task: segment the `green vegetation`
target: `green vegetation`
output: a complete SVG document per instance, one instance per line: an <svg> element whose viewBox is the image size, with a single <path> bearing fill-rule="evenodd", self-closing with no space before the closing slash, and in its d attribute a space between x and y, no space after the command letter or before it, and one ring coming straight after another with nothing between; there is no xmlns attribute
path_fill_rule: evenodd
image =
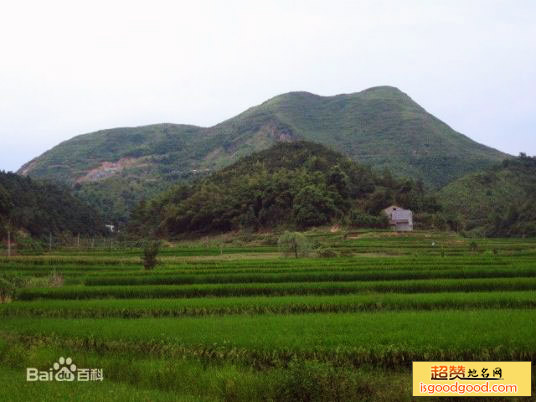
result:
<svg viewBox="0 0 536 402"><path fill-rule="evenodd" d="M338 295L282 296L209 297L185 299L96 299L72 300L54 299L25 301L0 305L0 316L67 318L124 318L175 317L236 314L279 314L365 312L383 311L458 310L470 310L486 308L501 309L536 309L536 290L529 291L482 291L469 293L465 292L419 293L381 293Z"/></svg>
<svg viewBox="0 0 536 402"><path fill-rule="evenodd" d="M126 221L129 211L143 199L148 199L178 180L190 180L229 165L244 156L266 149L279 142L303 140L316 142L333 148L354 160L380 170L387 168L401 176L423 181L428 186L437 188L465 174L483 169L504 159L507 155L477 143L457 132L428 113L403 92L391 87L376 87L357 93L325 97L303 92L294 92L277 96L213 127L205 128L185 125L163 124L106 130L79 136L64 142L23 166L19 172L33 177L52 179L72 185L80 196L104 214L107 220Z"/></svg>
<svg viewBox="0 0 536 402"><path fill-rule="evenodd" d="M406 280L394 281L348 282L280 283L266 283L227 284L173 285L115 286L93 286L89 287L69 286L58 288L47 288L21 289L16 297L21 300L48 299L64 299L125 298L214 297L265 295L311 295L350 294L364 292L394 292L401 293L479 291L502 290L536 290L536 278L489 278L483 279Z"/></svg>
<svg viewBox="0 0 536 402"><path fill-rule="evenodd" d="M145 270L139 263L144 247L121 250L66 250L43 256L22 256L0 259L2 286L9 282L10 295L0 305L0 384L3 388L2 400L68 399L72 400L299 401L374 401L411 400L411 362L415 360L465 361L470 360L535 360L536 294L536 240L491 238L471 239L440 232L418 232L403 234L377 231L331 232L316 229L301 234L317 251L332 250L336 257L280 258L276 234L251 233L243 237L227 235L161 246L158 270ZM26 366L48 370L59 356L71 356L78 367L103 368L103 382L26 383L24 376ZM536 385L533 369L533 393Z"/></svg>
<svg viewBox="0 0 536 402"><path fill-rule="evenodd" d="M508 237L513 236L536 236L536 157L528 157L522 154L519 158L506 160L501 164L482 172L466 176L446 186L439 194L440 199L445 210L457 215L463 227L458 228L466 230L470 234L481 236Z"/></svg>
<svg viewBox="0 0 536 402"><path fill-rule="evenodd" d="M536 360L536 293L536 158L514 158L469 140L432 116L398 89L381 86L354 94L323 97L299 91L279 96L211 128L168 124L106 130L72 138L21 167L21 175L57 180L62 186L0 171L0 240L8 233L16 248L0 260L0 384L3 400L28 400L339 401L378 401L411 400L411 362L417 360ZM59 356L71 356L79 367L103 367L105 381L82 383L28 383L23 379L26 366L48 371ZM393 204L413 210L416 230L411 233L393 233L381 209ZM102 221L93 207L121 230L108 238ZM536 389L536 373L533 369L533 393ZM52 248L52 233L58 240Z"/></svg>
<svg viewBox="0 0 536 402"><path fill-rule="evenodd" d="M230 315L204 318L186 317L179 320L170 318L125 320L121 319L72 319L67 326L64 319L48 318L33 320L26 318L3 318L3 331L21 336L30 336L43 339L68 338L73 346L88 346L96 349L114 343L116 350L143 355L149 350L156 355L164 354L176 357L199 357L205 360L228 361L256 366L284 366L294 359L304 360L314 355L317 361L352 365L372 363L393 368L407 360L440 360L447 355L454 360L478 360L482 355L493 353L498 360L533 360L536 356L536 339L532 336L536 318L532 311L487 309L478 311L391 312L326 314L241 316ZM501 344L500 351L493 350ZM455 332L449 328L458 328ZM476 337L469 334L480 334Z"/></svg>
<svg viewBox="0 0 536 402"><path fill-rule="evenodd" d="M217 401L254 401L269 400L282 402L292 400L355 400L356 395L369 395L371 390L370 382L384 387L382 400L391 401L402 395L409 393L410 374L405 373L389 372L387 377L376 379L377 373L368 367L334 369L330 365L317 362L291 362L287 368L264 368L261 372L244 366L230 363L216 364L207 364L197 359L178 359L161 356L127 357L121 352L108 351L105 355L66 347L65 345L44 347L40 344L16 343L15 347L8 350L0 349L0 353L11 366L16 365L17 369L1 367L0 372L0 383L5 401L38 400L54 401L67 399L75 401ZM34 365L47 369L50 361L65 353L77 357L75 362L84 367L102 367L106 377L103 382L67 383L52 382L35 384L17 381L21 369Z"/></svg>
<svg viewBox="0 0 536 402"><path fill-rule="evenodd" d="M12 274L8 274L2 273L0 276L0 303L10 301L14 297L16 292L18 288L23 286L25 282L24 279L17 275Z"/></svg>
<svg viewBox="0 0 536 402"><path fill-rule="evenodd" d="M279 249L282 254L286 256L294 256L295 258L308 256L310 248L310 245L306 237L302 234L298 232L290 232L286 231L278 240Z"/></svg>
<svg viewBox="0 0 536 402"><path fill-rule="evenodd" d="M40 182L11 173L0 172L0 239L5 239L8 225L13 233L22 230L37 238L52 233L70 232L80 234L104 234L105 230L102 220L94 210L70 194L70 190L62 186L44 182ZM12 241L18 241L13 236ZM31 243L31 238L25 240ZM19 241L25 241L22 237Z"/></svg>
<svg viewBox="0 0 536 402"><path fill-rule="evenodd" d="M157 256L159 252L161 246L160 241L156 240L147 241L144 247L143 252L143 265L146 270L153 270L158 263Z"/></svg>
<svg viewBox="0 0 536 402"><path fill-rule="evenodd" d="M317 144L301 142L279 144L269 149L244 158L238 162L191 185L181 185L150 202L140 204L133 213L129 225L130 232L139 235L149 232L156 232L163 236L191 235L197 233L244 229L252 231L282 227L306 228L334 223L339 223L357 227L364 224L386 227L388 222L386 217L381 216L382 209L394 203L411 209L418 213L436 214L440 208L435 199L425 192L422 182L397 181L387 173L381 176L337 153Z"/></svg>

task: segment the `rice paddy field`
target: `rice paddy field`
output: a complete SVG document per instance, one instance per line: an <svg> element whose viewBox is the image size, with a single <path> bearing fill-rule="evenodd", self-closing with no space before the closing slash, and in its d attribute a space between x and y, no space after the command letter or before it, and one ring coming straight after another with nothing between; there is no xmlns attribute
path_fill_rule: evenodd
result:
<svg viewBox="0 0 536 402"><path fill-rule="evenodd" d="M0 259L0 275L16 276L26 283L0 305L0 400L161 401L411 401L411 362L415 360L454 361L536 361L536 239L466 239L448 234L420 233L398 236L388 233L363 233L344 235L318 232L307 234L313 242L336 251L337 258L281 258L276 246L254 242L225 247L197 242L163 248L157 269L146 272L140 262L141 249L58 250L42 256L20 256ZM82 382L26 382L26 367L48 370L62 356L69 356L78 367L102 369L103 380ZM52 286L48 280L51 275L62 280ZM533 370L533 396L536 391Z"/></svg>

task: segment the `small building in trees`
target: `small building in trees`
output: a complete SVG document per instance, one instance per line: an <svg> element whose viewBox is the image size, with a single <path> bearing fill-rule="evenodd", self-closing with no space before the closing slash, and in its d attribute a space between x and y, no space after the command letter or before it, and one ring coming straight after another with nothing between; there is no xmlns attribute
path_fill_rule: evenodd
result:
<svg viewBox="0 0 536 402"><path fill-rule="evenodd" d="M413 231L413 214L411 210L408 210L395 205L393 205L383 210L383 213L388 217L390 226L396 231Z"/></svg>

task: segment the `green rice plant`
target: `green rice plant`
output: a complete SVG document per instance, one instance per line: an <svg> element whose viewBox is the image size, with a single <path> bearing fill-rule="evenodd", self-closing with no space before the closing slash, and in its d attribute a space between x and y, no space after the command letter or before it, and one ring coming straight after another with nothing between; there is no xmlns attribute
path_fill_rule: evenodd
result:
<svg viewBox="0 0 536 402"><path fill-rule="evenodd" d="M67 322L63 319L3 318L2 334L9 336L80 349L106 353L112 352L140 356L163 356L248 364L254 367L285 367L293 360L312 360L331 363L338 366L370 364L386 367L409 366L415 360L459 361L478 360L532 360L536 358L536 339L533 335L536 317L532 311L514 310L483 310L476 311L392 312L291 315L215 316L176 319L171 318L127 320L121 319L72 319Z"/></svg>
<svg viewBox="0 0 536 402"><path fill-rule="evenodd" d="M288 366L259 370L243 365L227 363L209 364L192 359L131 357L118 353L99 354L77 349L68 349L63 345L42 345L29 342L19 342L13 341L9 358L4 360L0 349L0 385L3 391L3 401L40 400L44 394L51 400L63 400L68 393L70 400L85 402L103 400L112 401L139 400L162 401L205 401L209 400L280 401L307 399L313 401L332 401L341 398L346 401L361 400L363 395L382 401L391 401L398 395L410 392L410 370L399 373L379 368L364 367L360 368L336 367L329 364L312 361L291 361ZM45 382L29 383L21 379L20 367L37 367L47 369L51 361L62 355L72 356L78 367L100 367L105 375L105 381L79 383ZM11 362L17 362L16 367L12 367Z"/></svg>
<svg viewBox="0 0 536 402"><path fill-rule="evenodd" d="M444 279L422 280L388 281L352 282L275 283L219 284L177 285L108 286L65 286L61 288L46 288L22 289L17 292L16 298L20 300L47 299L80 299L103 298L163 298L178 297L185 298L214 296L219 297L264 295L270 296L293 295L326 295L347 294L367 292L396 293L456 292L463 291L474 292L483 291L532 290L536 289L536 278L488 278L484 279Z"/></svg>
<svg viewBox="0 0 536 402"><path fill-rule="evenodd" d="M222 250L216 241L191 241L162 249L159 270L146 272L139 266L140 247L121 250L63 250L44 256L26 256L0 260L0 272L20 278L25 283L42 281L46 288L25 288L12 293L17 299L0 305L0 386L23 401L49 394L56 400L80 392L81 400L126 399L123 386L129 386L135 398L144 399L228 400L351 400L354 393L372 400L394 400L403 393L410 396L410 361L415 360L531 360L535 359L536 259L536 239L478 239L479 250L497 250L497 254L470 252L470 240L444 234L418 232L389 238L385 233L360 233L358 239L344 238L342 233L328 233L316 230L305 235L320 248L331 249L341 257L326 259L310 258L284 259L274 255L277 247L226 243ZM104 367L109 374L105 388L67 388L30 388L20 383L11 387L16 372L37 363L46 366L63 351L78 355L83 365ZM65 285L57 288L48 288L47 276L53 269L65 279ZM402 381L397 393L386 394L388 378ZM380 377L386 379L382 387L377 386ZM362 373L366 366L374 374Z"/></svg>
<svg viewBox="0 0 536 402"><path fill-rule="evenodd" d="M402 294L393 293L319 296L294 296L268 297L264 296L244 297L175 299L101 299L79 300L50 300L18 301L0 306L0 317L47 317L70 318L108 318L112 317L123 318L166 317L240 314L253 314L333 313L369 311L438 310L452 309L456 310L485 309L493 308L498 309L536 309L536 291L518 291L516 292L485 292L463 293L458 292Z"/></svg>
<svg viewBox="0 0 536 402"><path fill-rule="evenodd" d="M491 278L536 277L536 266L518 269L476 269L470 270L462 269L440 270L431 269L427 270L370 270L358 272L329 271L292 273L262 273L202 275L175 274L157 275L129 275L115 276L110 275L95 277L86 279L84 283L88 286L119 285L171 285L229 283L271 283L294 282L327 282L399 280L423 279L458 278Z"/></svg>

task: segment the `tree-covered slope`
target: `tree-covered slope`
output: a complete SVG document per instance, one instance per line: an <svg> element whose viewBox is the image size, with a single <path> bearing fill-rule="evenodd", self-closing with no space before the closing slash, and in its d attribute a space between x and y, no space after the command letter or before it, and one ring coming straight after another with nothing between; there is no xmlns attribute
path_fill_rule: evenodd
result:
<svg viewBox="0 0 536 402"><path fill-rule="evenodd" d="M261 127L269 127L279 133L281 139L299 138L327 145L361 163L370 165L377 169L388 168L400 175L423 180L426 184L439 187L466 173L489 166L494 162L502 161L507 155L478 143L457 132L427 112L404 93L394 87L376 87L358 93L328 97L319 96L304 92L298 92L281 95L247 111L240 115L215 127L216 132L235 138L235 144L229 138L227 146L233 149L256 135ZM237 130L243 134L236 135Z"/></svg>
<svg viewBox="0 0 536 402"><path fill-rule="evenodd" d="M130 232L136 234L154 232L164 235L173 235L244 229L253 230L292 227L302 228L337 223L368 227L386 227L386 218L380 214L382 209L394 203L411 208L417 212L437 212L439 207L433 198L426 195L422 185L408 180L398 182L388 174L380 176L367 167L359 165L343 155L318 144L308 142L279 143L269 149L243 158L238 162L192 184L183 184L147 203L142 203L135 209L130 224Z"/></svg>
<svg viewBox="0 0 536 402"><path fill-rule="evenodd" d="M479 173L470 174L451 183L440 191L439 198L445 210L453 214L458 214L467 231L473 230L480 234L491 236L536 236L536 162L536 158L522 155L518 158L505 160L503 163Z"/></svg>
<svg viewBox="0 0 536 402"><path fill-rule="evenodd" d="M94 210L71 194L68 188L49 183L43 183L11 173L0 172L0 239L4 235L8 225L15 229L22 229L34 236L39 236L52 233L70 232L74 234L90 234L105 233L104 223L100 217Z"/></svg>
<svg viewBox="0 0 536 402"><path fill-rule="evenodd" d="M276 143L301 140L312 141L327 145L361 163L368 164L377 169L388 168L400 175L422 180L425 184L437 188L467 173L485 168L504 159L507 155L475 142L454 130L428 113L403 92L393 87L376 87L357 93L323 97L304 92L287 93L271 99L213 127L205 128L192 126L168 124L106 130L76 137L59 145L23 166L18 173L35 177L59 180L76 186L81 195L95 206L108 205L109 218L126 218L122 205L129 206L174 182L202 175L228 165L242 157L267 148ZM142 191L132 191L132 185Z"/></svg>

